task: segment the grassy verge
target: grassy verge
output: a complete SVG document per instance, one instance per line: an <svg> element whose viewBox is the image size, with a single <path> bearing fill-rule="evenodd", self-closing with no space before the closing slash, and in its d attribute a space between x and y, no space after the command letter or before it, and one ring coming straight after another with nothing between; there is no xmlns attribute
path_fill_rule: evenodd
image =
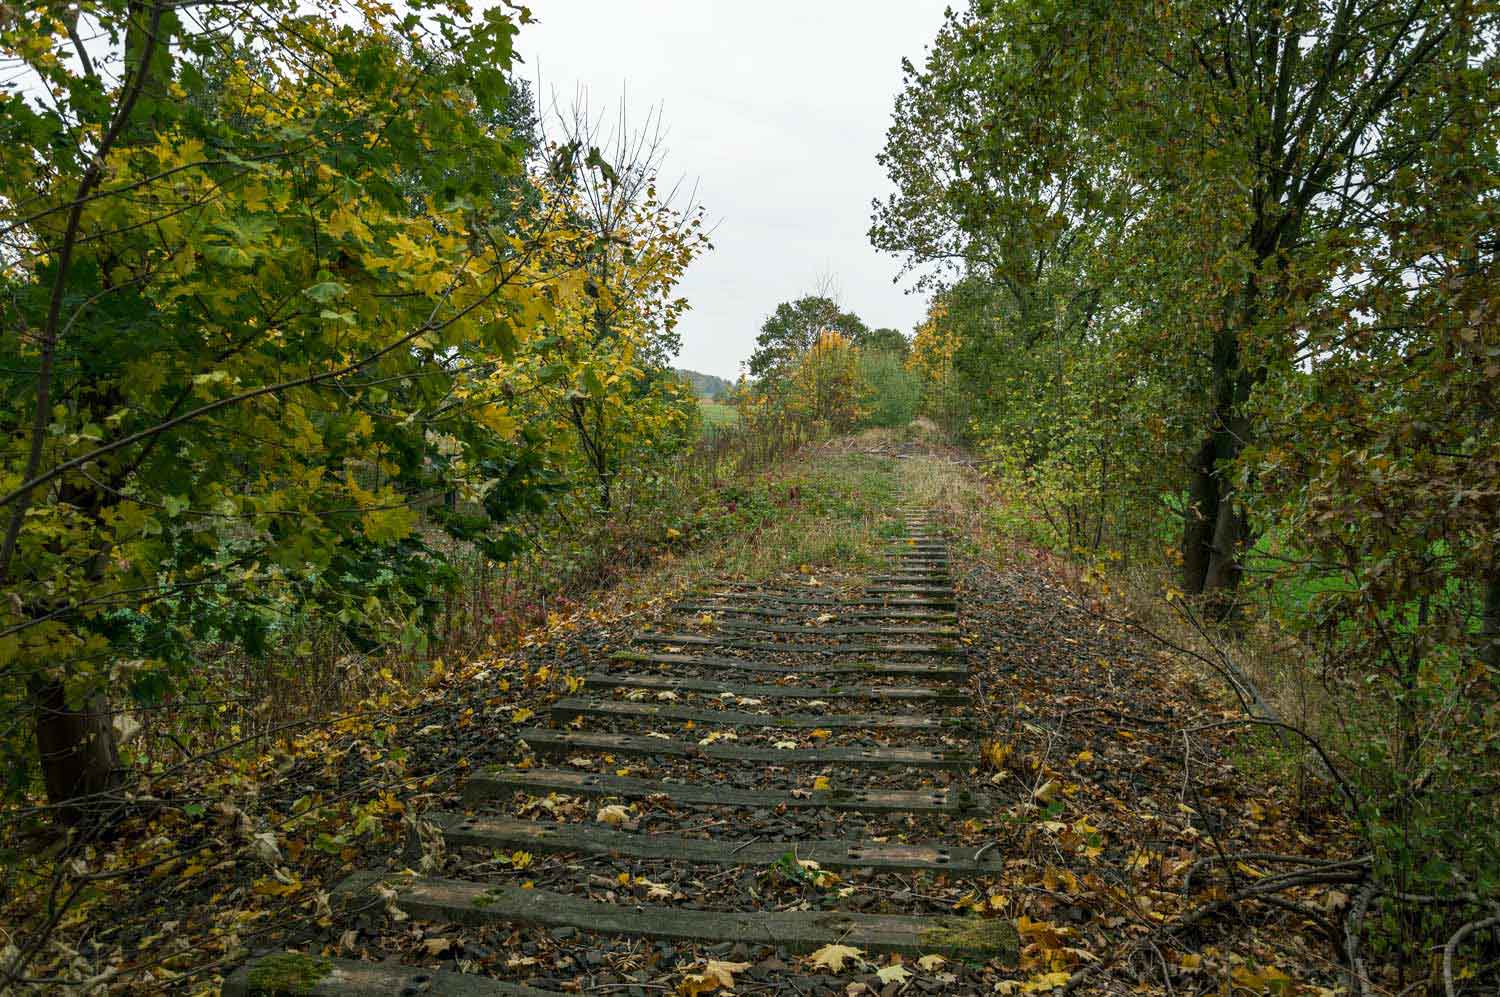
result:
<svg viewBox="0 0 1500 997"><path fill-rule="evenodd" d="M739 422L739 412L732 406L700 398L699 404L702 417L706 426L711 427L733 426Z"/></svg>

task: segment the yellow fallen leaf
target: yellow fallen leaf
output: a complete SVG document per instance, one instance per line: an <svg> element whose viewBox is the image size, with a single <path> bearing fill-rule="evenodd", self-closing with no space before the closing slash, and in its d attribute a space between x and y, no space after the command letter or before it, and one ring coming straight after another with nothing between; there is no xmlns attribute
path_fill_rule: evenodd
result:
<svg viewBox="0 0 1500 997"><path fill-rule="evenodd" d="M732 974L746 971L751 967L751 963L745 962L734 962L715 960L708 960L703 971L704 975L716 978L723 987L732 988L735 984Z"/></svg>
<svg viewBox="0 0 1500 997"><path fill-rule="evenodd" d="M943 956L933 954L921 957L917 960L917 964L922 970L930 972L934 971L945 965L947 961Z"/></svg>
<svg viewBox="0 0 1500 997"><path fill-rule="evenodd" d="M627 821L630 817L628 809L624 806L616 804L602 806L596 814L596 820L611 826L617 826Z"/></svg>
<svg viewBox="0 0 1500 997"><path fill-rule="evenodd" d="M811 731L809 735L813 739L823 740L832 736L832 731L828 729L818 728Z"/></svg>
<svg viewBox="0 0 1500 997"><path fill-rule="evenodd" d="M862 950L842 944L827 944L815 951L808 957L810 965L816 968L825 968L835 973L842 972L846 961L851 960L862 962Z"/></svg>
<svg viewBox="0 0 1500 997"><path fill-rule="evenodd" d="M902 964L896 963L878 970L876 974L883 984L903 983L910 979L913 975L910 970L906 969Z"/></svg>
<svg viewBox="0 0 1500 997"><path fill-rule="evenodd" d="M1057 971L1036 977L1026 983L1022 989L1028 992L1043 992L1053 990L1065 986L1071 977L1070 973L1066 971Z"/></svg>
<svg viewBox="0 0 1500 997"><path fill-rule="evenodd" d="M676 994L680 997L698 997L705 994L710 994L720 989L720 985L716 978L703 974L691 973L684 976L676 988Z"/></svg>
<svg viewBox="0 0 1500 997"><path fill-rule="evenodd" d="M828 777L824 776L819 776L814 779L813 788L816 791L827 791L831 789L831 783Z"/></svg>
<svg viewBox="0 0 1500 997"><path fill-rule="evenodd" d="M733 988L735 984L733 974L750 968L751 963L741 963L713 960L707 960L702 972L688 973L679 984L676 991L679 997L693 997L714 992L722 988L727 990Z"/></svg>
<svg viewBox="0 0 1500 997"><path fill-rule="evenodd" d="M532 709L523 707L514 712L511 719L513 723L523 723L535 715Z"/></svg>

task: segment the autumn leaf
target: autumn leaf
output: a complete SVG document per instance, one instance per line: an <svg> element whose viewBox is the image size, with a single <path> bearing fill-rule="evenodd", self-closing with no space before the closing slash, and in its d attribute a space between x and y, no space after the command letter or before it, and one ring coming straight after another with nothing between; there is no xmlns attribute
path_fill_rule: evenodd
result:
<svg viewBox="0 0 1500 997"><path fill-rule="evenodd" d="M687 974L677 987L677 992L680 997L696 997L696 995L712 993L720 989L730 990L736 985L732 974L748 970L752 964L747 962L743 963L713 960L708 960L700 972Z"/></svg>
<svg viewBox="0 0 1500 997"><path fill-rule="evenodd" d="M455 939L442 937L423 940L422 947L425 954L430 957L441 956L454 947Z"/></svg>
<svg viewBox="0 0 1500 997"><path fill-rule="evenodd" d="M628 821L631 816L627 808L618 804L611 804L599 808L596 814L596 820L611 826L618 826Z"/></svg>
<svg viewBox="0 0 1500 997"><path fill-rule="evenodd" d="M863 950L845 945L834 943L823 946L812 953L807 959L813 968L827 969L835 973L842 972L847 961L851 960L862 963Z"/></svg>

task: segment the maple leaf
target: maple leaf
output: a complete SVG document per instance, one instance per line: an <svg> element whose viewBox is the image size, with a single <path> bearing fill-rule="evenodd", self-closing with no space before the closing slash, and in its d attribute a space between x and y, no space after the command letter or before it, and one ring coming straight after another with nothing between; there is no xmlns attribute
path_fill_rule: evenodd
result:
<svg viewBox="0 0 1500 997"><path fill-rule="evenodd" d="M810 965L816 968L825 968L834 973L843 972L846 961L851 960L862 963L863 950L849 946L835 943L825 945L813 952L808 958Z"/></svg>
<svg viewBox="0 0 1500 997"><path fill-rule="evenodd" d="M682 997L694 997L701 994L711 993L719 989L731 989L736 985L732 974L748 970L752 964L745 962L731 962L709 959L701 972L689 974L678 984L677 993Z"/></svg>
<svg viewBox="0 0 1500 997"><path fill-rule="evenodd" d="M517 710L512 714L511 721L517 724L522 723L534 716L534 710L524 707Z"/></svg>
<svg viewBox="0 0 1500 997"><path fill-rule="evenodd" d="M612 804L601 807L596 814L596 820L611 826L619 826L631 818L628 810L624 805Z"/></svg>
<svg viewBox="0 0 1500 997"><path fill-rule="evenodd" d="M829 791L832 787L830 779L826 776L818 776L814 779L813 786L814 791Z"/></svg>
<svg viewBox="0 0 1500 997"><path fill-rule="evenodd" d="M899 962L879 969L876 974L883 984L898 983L904 983L914 975Z"/></svg>
<svg viewBox="0 0 1500 997"><path fill-rule="evenodd" d="M917 960L917 964L922 970L930 972L937 970L947 963L946 959L940 955L925 955Z"/></svg>

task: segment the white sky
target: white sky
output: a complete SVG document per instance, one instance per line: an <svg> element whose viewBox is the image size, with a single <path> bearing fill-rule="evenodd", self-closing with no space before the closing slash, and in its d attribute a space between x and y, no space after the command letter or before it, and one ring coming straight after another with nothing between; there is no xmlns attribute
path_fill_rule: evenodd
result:
<svg viewBox="0 0 1500 997"><path fill-rule="evenodd" d="M585 86L592 108L612 112L624 92L632 121L642 120L650 106L662 104L669 154L662 179L695 178L715 234L715 249L695 262L680 290L693 305L682 323L681 367L732 378L751 351L760 325L776 304L810 292L824 273L834 274L844 305L872 327L891 326L908 333L924 314L924 301L892 284L900 261L873 250L867 239L871 200L890 189L876 159L901 80L901 56L920 64L948 0L530 0L537 23L522 28L517 47L527 64L519 70L542 85L538 103L570 105L577 85Z"/></svg>

